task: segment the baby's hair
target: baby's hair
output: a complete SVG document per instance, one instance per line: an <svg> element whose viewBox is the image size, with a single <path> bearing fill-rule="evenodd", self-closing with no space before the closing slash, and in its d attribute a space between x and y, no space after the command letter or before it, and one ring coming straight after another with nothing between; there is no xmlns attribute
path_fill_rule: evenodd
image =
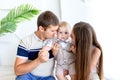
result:
<svg viewBox="0 0 120 80"><path fill-rule="evenodd" d="M69 23L65 21L61 21L59 24L59 26L58 31L61 27L65 28L63 27L67 28L66 27L70 30L68 31L71 32L71 27Z"/></svg>

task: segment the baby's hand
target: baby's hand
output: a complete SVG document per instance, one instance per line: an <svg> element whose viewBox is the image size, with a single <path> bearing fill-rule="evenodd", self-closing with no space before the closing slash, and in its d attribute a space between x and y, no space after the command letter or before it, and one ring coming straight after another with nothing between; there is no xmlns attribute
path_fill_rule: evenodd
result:
<svg viewBox="0 0 120 80"><path fill-rule="evenodd" d="M51 47L47 46L46 46L42 48L43 51L47 51L51 50Z"/></svg>
<svg viewBox="0 0 120 80"><path fill-rule="evenodd" d="M61 47L57 42L54 42L53 46L52 47L52 51L55 58L56 58L56 56L58 52Z"/></svg>

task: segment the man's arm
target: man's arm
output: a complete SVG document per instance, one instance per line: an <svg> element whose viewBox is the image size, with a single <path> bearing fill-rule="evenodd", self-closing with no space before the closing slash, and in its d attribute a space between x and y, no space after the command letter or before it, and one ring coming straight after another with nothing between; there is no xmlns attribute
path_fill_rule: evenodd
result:
<svg viewBox="0 0 120 80"><path fill-rule="evenodd" d="M27 60L23 58L19 58L17 57L15 62L14 69L16 75L20 75L25 74L32 71L34 69L40 64L44 62L48 61L49 57L49 55L48 51L44 51L42 50L38 53L38 57L34 60L29 62L27 62Z"/></svg>

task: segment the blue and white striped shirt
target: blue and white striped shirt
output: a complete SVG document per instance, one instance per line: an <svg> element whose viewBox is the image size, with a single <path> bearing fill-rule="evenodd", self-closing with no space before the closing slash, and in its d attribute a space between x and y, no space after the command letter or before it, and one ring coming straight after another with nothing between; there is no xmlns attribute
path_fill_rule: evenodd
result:
<svg viewBox="0 0 120 80"><path fill-rule="evenodd" d="M32 34L26 37L27 38L22 39L18 47L17 53L17 57L26 59L26 60L30 61L36 59L38 57L38 53L46 43L48 40L51 40L49 39L44 41L44 42L38 38L35 34ZM51 50L50 52L49 50L49 56L50 54L49 59L47 62L43 63L42 63L31 72L33 75L40 76L48 76L53 75L54 63L54 57Z"/></svg>

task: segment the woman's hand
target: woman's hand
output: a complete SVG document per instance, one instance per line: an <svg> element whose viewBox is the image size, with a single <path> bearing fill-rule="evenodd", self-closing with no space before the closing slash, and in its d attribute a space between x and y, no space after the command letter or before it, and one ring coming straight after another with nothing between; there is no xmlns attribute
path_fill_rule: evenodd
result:
<svg viewBox="0 0 120 80"><path fill-rule="evenodd" d="M76 53L76 49L75 45L72 45L70 49L75 55Z"/></svg>

